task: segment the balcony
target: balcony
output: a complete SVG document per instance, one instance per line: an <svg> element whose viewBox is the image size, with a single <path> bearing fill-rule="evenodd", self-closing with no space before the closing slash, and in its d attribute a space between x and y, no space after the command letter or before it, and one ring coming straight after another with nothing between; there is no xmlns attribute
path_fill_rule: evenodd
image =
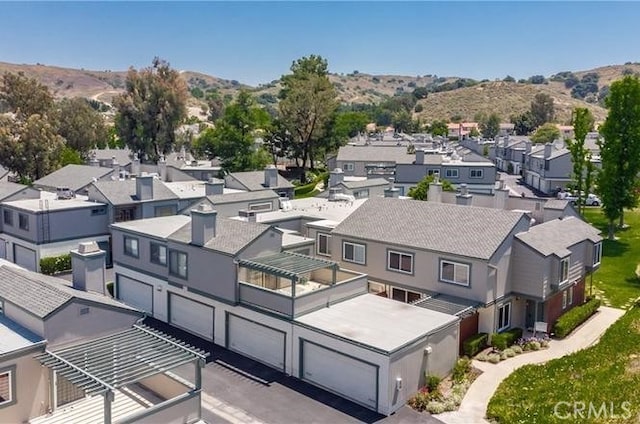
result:
<svg viewBox="0 0 640 424"><path fill-rule="evenodd" d="M289 252L283 252L275 255L239 261L239 301L244 304L267 310L293 319L309 312L367 292L367 275L340 269L336 262Z"/></svg>

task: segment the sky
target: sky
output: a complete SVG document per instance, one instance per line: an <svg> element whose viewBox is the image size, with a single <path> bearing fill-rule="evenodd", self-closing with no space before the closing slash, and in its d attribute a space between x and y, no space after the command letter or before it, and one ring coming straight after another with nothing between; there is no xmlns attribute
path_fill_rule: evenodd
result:
<svg viewBox="0 0 640 424"><path fill-rule="evenodd" d="M640 2L352 2L282 2L32 2L0 3L0 61L113 71L149 66L155 55L168 60L175 69L196 71L253 85L269 82L287 73L293 60L311 54L318 54L328 59L330 72L341 73L359 72L375 74L459 76L480 79L493 79L511 75L518 79L540 74L547 76L563 70L578 71L611 64L640 61Z"/></svg>

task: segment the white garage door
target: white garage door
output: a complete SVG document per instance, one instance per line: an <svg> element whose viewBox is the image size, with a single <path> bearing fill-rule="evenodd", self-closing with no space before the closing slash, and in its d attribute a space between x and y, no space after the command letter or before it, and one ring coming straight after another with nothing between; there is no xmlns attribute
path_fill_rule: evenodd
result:
<svg viewBox="0 0 640 424"><path fill-rule="evenodd" d="M119 275L118 279L117 298L125 303L153 315L153 286L130 278Z"/></svg>
<svg viewBox="0 0 640 424"><path fill-rule="evenodd" d="M28 270L35 271L37 270L36 261L36 253L34 250L21 246L17 244L14 244L14 263Z"/></svg>
<svg viewBox="0 0 640 424"><path fill-rule="evenodd" d="M169 295L169 323L211 341L214 339L214 308L199 302L171 293Z"/></svg>
<svg viewBox="0 0 640 424"><path fill-rule="evenodd" d="M302 378L307 381L374 410L377 410L377 367L354 358L303 340Z"/></svg>
<svg viewBox="0 0 640 424"><path fill-rule="evenodd" d="M234 315L229 314L227 319L228 333L227 347L232 350L252 358L258 361L275 368L284 371L285 367L285 340L286 334L283 332Z"/></svg>

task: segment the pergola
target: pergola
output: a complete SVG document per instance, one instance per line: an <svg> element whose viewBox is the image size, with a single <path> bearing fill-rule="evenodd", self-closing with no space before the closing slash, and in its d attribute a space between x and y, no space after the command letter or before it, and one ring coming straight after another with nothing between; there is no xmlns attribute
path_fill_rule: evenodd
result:
<svg viewBox="0 0 640 424"><path fill-rule="evenodd" d="M120 388L191 362L195 364L195 390L199 391L201 387L201 369L208 354L183 342L144 325L138 324L124 331L53 351L48 350L34 357L45 366L59 374L81 389L88 395L104 395L104 424L111 424L111 404L114 398L114 392Z"/></svg>

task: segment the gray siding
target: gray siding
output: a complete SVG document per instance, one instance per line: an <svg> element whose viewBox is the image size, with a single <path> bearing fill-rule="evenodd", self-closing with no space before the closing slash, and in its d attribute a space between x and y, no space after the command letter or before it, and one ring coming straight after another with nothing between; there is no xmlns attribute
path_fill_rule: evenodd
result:
<svg viewBox="0 0 640 424"><path fill-rule="evenodd" d="M117 229L112 229L112 241L113 261L132 268L166 278L168 277L168 267L151 262L150 257L150 246L152 242L167 246L166 241L143 236L132 233L126 233ZM138 239L139 256L136 258L124 254L124 234Z"/></svg>
<svg viewBox="0 0 640 424"><path fill-rule="evenodd" d="M22 309L6 301L4 303L4 315L40 337L45 337L44 330L44 324L41 319Z"/></svg>
<svg viewBox="0 0 640 424"><path fill-rule="evenodd" d="M548 287L550 267L550 261L520 241L516 239L513 244L513 264L511 272L510 285L510 290L514 292L539 298L543 298L545 287Z"/></svg>

